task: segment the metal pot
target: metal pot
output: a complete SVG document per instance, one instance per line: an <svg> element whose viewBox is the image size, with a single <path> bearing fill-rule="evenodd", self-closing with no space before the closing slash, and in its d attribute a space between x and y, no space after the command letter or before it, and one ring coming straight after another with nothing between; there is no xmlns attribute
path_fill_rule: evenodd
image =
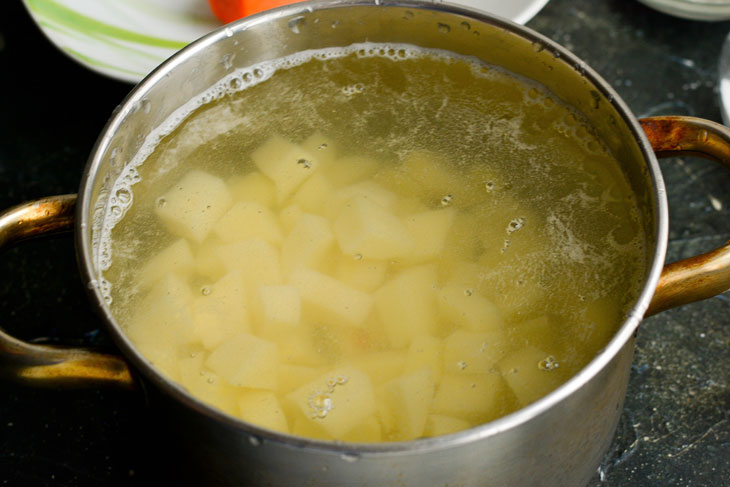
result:
<svg viewBox="0 0 730 487"><path fill-rule="evenodd" d="M89 160L76 202L76 195L48 198L16 207L0 215L0 248L28 238L74 229L80 269L91 299L125 358L28 344L0 332L0 372L35 384L113 384L133 388L132 369L149 382L171 422L184 426L186 442L210 475L207 484L294 486L579 486L587 483L608 447L621 411L633 353L635 332L643 316L714 295L730 288L730 246L662 268L667 244L668 219L665 190L655 155L700 154L730 167L730 130L712 122L688 118L668 117L636 120L612 88L584 63L562 47L527 28L482 13L446 5L411 2L384 5L362 1L304 3L277 9L233 23L195 42L171 58L136 87L103 130ZM446 436L400 443L348 444L310 440L271 432L232 418L198 401L154 370L123 334L102 297L100 274L95 265L94 231L98 229L101 211L114 196L109 188L140 147L145 137L178 107L235 69L309 49L346 45L362 41L395 42L445 49L478 58L539 82L583 113L620 161L640 204L642 222L649 239L643 289L615 337L582 371L549 395L513 414L469 430Z"/></svg>

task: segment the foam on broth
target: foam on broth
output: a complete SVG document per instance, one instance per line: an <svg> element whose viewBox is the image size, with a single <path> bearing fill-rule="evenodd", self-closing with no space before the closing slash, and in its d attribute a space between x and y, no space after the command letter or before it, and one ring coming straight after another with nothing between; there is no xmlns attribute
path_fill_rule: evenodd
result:
<svg viewBox="0 0 730 487"><path fill-rule="evenodd" d="M99 236L98 266L104 271L103 289L117 319L143 353L168 376L223 411L261 425L299 435L348 441L398 441L453 432L504 415L544 395L581 369L611 337L638 293L645 242L634 198L618 165L580 115L537 84L471 58L405 45L356 44L350 47L307 52L237 71L174 113L148 140L114 186ZM241 246L256 252L270 245L280 257L303 214L328 227L334 235L324 258L303 265L308 271L283 270L279 277L256 281L221 260L233 243L227 227L208 232L198 241L173 224L163 208L173 188L220 183L231 196L226 202L212 199L209 206L226 205L226 209L255 198L235 193L253 175L276 189L274 199L256 200L274 218L281 234ZM408 229L412 239L429 242L441 227L446 228L439 249L402 252L369 246L370 255L348 248L354 230L345 229L343 210L369 215L371 199ZM253 156L276 134L310 155L322 186L300 191L314 176L284 192ZM365 295L349 294L368 316L355 318L316 302L307 289L321 285L335 295L338 291L323 275ZM223 293L241 293L246 324L235 330L211 316L203 302ZM393 332L389 327L410 296L429 312L409 310L396 324L434 320L426 329ZM150 278L150 263L172 247L186 250ZM258 365L230 363L234 347L259 359ZM292 310L294 301L300 304L298 325L273 316L279 310ZM352 186L369 187L365 203L337 195L360 195ZM218 336L199 331L205 320L217 320ZM288 323L292 329L263 330L260 321ZM155 330L154 323L180 327L176 332ZM349 163L359 175L341 176ZM409 313L425 313L423 320L411 320ZM160 307L154 299L176 297Z"/></svg>

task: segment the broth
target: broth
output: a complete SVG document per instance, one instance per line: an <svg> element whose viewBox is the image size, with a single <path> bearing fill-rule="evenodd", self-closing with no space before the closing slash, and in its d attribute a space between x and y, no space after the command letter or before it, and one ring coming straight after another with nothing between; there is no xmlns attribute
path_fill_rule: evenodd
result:
<svg viewBox="0 0 730 487"><path fill-rule="evenodd" d="M191 114L141 154L117 185L126 203L110 207L103 245L107 258L104 275L112 311L135 345L155 366L194 395L232 415L264 427L302 436L357 442L400 441L455 432L503 416L544 396L585 366L610 339L637 296L644 269L644 239L635 200L617 163L580 115L533 82L469 58L402 45L363 44L341 49L311 52L238 72L192 104Z"/></svg>

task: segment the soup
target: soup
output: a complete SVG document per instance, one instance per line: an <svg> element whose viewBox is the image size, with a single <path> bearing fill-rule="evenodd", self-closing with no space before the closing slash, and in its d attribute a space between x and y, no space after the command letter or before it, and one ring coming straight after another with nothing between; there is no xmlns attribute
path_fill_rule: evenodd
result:
<svg viewBox="0 0 730 487"><path fill-rule="evenodd" d="M401 441L456 432L503 416L544 396L585 366L609 340L638 294L645 244L635 199L619 166L581 116L537 84L471 58L404 45L359 44L346 48L308 52L234 73L177 114L151 140L118 181L101 238L105 292L113 313L134 344L161 372L199 398L225 412L265 428L306 437L353 442Z"/></svg>

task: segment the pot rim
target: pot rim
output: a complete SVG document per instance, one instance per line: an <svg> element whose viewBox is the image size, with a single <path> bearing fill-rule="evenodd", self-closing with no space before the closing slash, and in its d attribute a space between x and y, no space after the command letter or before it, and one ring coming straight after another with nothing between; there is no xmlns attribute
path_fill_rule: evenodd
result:
<svg viewBox="0 0 730 487"><path fill-rule="evenodd" d="M363 443L347 443L304 438L268 430L228 415L196 398L157 371L137 350L122 331L109 309L98 286L85 286L93 303L105 322L116 344L139 372L163 391L197 412L259 440L274 442L297 448L307 447L326 453L341 455L349 453L368 456L406 454L450 448L478 441L517 427L546 412L573 394L601 372L624 347L634 334L650 303L662 270L668 241L668 212L665 187L657 159L645 134L632 112L611 85L581 59L559 44L529 28L489 13L448 3L433 3L416 0L383 1L379 0L314 0L281 7L254 15L226 25L193 42L169 58L142 80L127 96L104 127L91 152L81 181L75 231L77 256L82 277L85 283L96 282L90 233L93 204L92 185L114 134L128 115L138 107L147 92L179 64L233 33L280 18L312 13L320 10L353 7L407 8L453 14L498 27L534 43L539 42L556 56L556 62L565 62L591 83L611 104L621 116L639 147L647 167L652 188L655 215L654 250L647 249L647 275L636 302L611 340L586 366L559 387L540 399L510 414L460 432L436 437L399 442Z"/></svg>

